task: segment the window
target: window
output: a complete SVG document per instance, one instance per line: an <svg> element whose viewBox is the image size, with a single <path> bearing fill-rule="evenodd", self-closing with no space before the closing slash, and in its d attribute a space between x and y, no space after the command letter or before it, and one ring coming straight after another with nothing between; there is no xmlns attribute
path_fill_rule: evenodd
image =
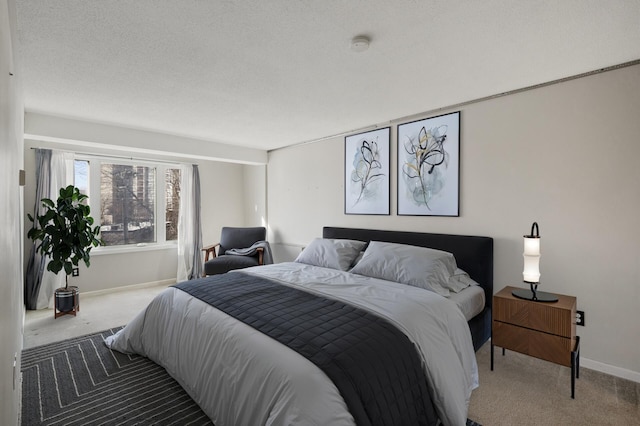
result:
<svg viewBox="0 0 640 426"><path fill-rule="evenodd" d="M180 201L180 170L173 168L166 170L165 185L165 200L166 238L167 241L177 240L178 234L178 224Z"/></svg>
<svg viewBox="0 0 640 426"><path fill-rule="evenodd" d="M82 194L88 195L89 187L89 160L74 160L74 185L79 189Z"/></svg>
<svg viewBox="0 0 640 426"><path fill-rule="evenodd" d="M155 223L156 193L155 194L156 169L152 167L133 165L102 163L100 169L100 214L101 236L106 246L156 242Z"/></svg>
<svg viewBox="0 0 640 426"><path fill-rule="evenodd" d="M74 181L81 191L89 196L89 203L94 220L100 225L102 239L106 246L121 246L144 245L177 240L180 197L180 169L173 165L155 164L143 161L116 160L98 157L90 160L79 158L74 163Z"/></svg>

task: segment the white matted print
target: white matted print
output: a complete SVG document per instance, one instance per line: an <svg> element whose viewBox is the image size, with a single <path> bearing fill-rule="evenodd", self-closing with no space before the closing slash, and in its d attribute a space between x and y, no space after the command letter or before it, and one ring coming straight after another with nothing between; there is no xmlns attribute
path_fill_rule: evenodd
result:
<svg viewBox="0 0 640 426"><path fill-rule="evenodd" d="M460 111L457 112L398 125L398 179L397 183L398 215L459 216L459 169Z"/></svg>
<svg viewBox="0 0 640 426"><path fill-rule="evenodd" d="M345 137L345 214L390 215L390 127Z"/></svg>

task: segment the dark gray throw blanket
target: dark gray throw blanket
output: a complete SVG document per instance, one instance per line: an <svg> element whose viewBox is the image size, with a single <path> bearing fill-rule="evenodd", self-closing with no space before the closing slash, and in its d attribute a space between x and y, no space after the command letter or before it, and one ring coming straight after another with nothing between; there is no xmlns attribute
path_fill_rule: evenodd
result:
<svg viewBox="0 0 640 426"><path fill-rule="evenodd" d="M338 301L325 298L263 278L240 272L234 272L180 283L176 287L247 324L303 355L321 369L336 385L358 425L435 425L437 420L418 352L407 336L386 320L365 310Z"/></svg>

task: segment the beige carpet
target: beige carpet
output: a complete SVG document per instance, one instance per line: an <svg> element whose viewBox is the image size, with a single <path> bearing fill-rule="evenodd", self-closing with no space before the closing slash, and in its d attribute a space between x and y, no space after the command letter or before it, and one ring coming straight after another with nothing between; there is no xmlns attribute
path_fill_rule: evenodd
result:
<svg viewBox="0 0 640 426"><path fill-rule="evenodd" d="M80 294L80 310L75 317L67 314L54 320L53 309L33 310L26 311L24 330L24 349L98 332L107 329L124 325L130 321L138 312L142 311L155 296L168 286L156 286L115 291L107 293L96 293Z"/></svg>
<svg viewBox="0 0 640 426"><path fill-rule="evenodd" d="M473 392L468 417L486 426L515 425L640 425L640 384L628 381L583 368L576 383L576 400L570 398L570 369L509 351L502 357L500 348L496 348L494 372L490 371L490 346L488 342L477 353L480 378L480 387ZM78 317L66 316L54 319L52 310L27 311L24 335L25 348L36 346L96 332L125 324L146 306L153 297L166 287L158 286L96 295L81 295Z"/></svg>
<svg viewBox="0 0 640 426"><path fill-rule="evenodd" d="M640 384L583 368L580 369L580 378L576 380L576 398L571 400L570 368L561 366L509 351L503 358L501 348L495 347L494 371L490 371L490 343L488 342L477 352L480 380L480 387L473 392L468 417L486 426L518 425L640 425Z"/></svg>

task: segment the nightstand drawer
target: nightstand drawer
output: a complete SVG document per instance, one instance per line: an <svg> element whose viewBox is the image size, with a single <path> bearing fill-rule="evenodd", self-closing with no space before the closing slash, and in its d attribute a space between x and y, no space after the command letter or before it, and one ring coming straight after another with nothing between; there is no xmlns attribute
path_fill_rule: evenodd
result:
<svg viewBox="0 0 640 426"><path fill-rule="evenodd" d="M575 343L572 339L536 331L505 323L494 321L492 333L492 343L500 347L566 366L571 366L571 352Z"/></svg>
<svg viewBox="0 0 640 426"><path fill-rule="evenodd" d="M575 299L560 295L561 302L556 304L536 303L532 303L529 301L517 299L509 294L502 297L498 297L494 298L493 319L499 321L548 333L569 338L575 336L575 322L576 304Z"/></svg>
<svg viewBox="0 0 640 426"><path fill-rule="evenodd" d="M527 330L520 327L494 320L492 326L492 343L500 347L522 353L528 354L529 348L529 337L526 331Z"/></svg>

